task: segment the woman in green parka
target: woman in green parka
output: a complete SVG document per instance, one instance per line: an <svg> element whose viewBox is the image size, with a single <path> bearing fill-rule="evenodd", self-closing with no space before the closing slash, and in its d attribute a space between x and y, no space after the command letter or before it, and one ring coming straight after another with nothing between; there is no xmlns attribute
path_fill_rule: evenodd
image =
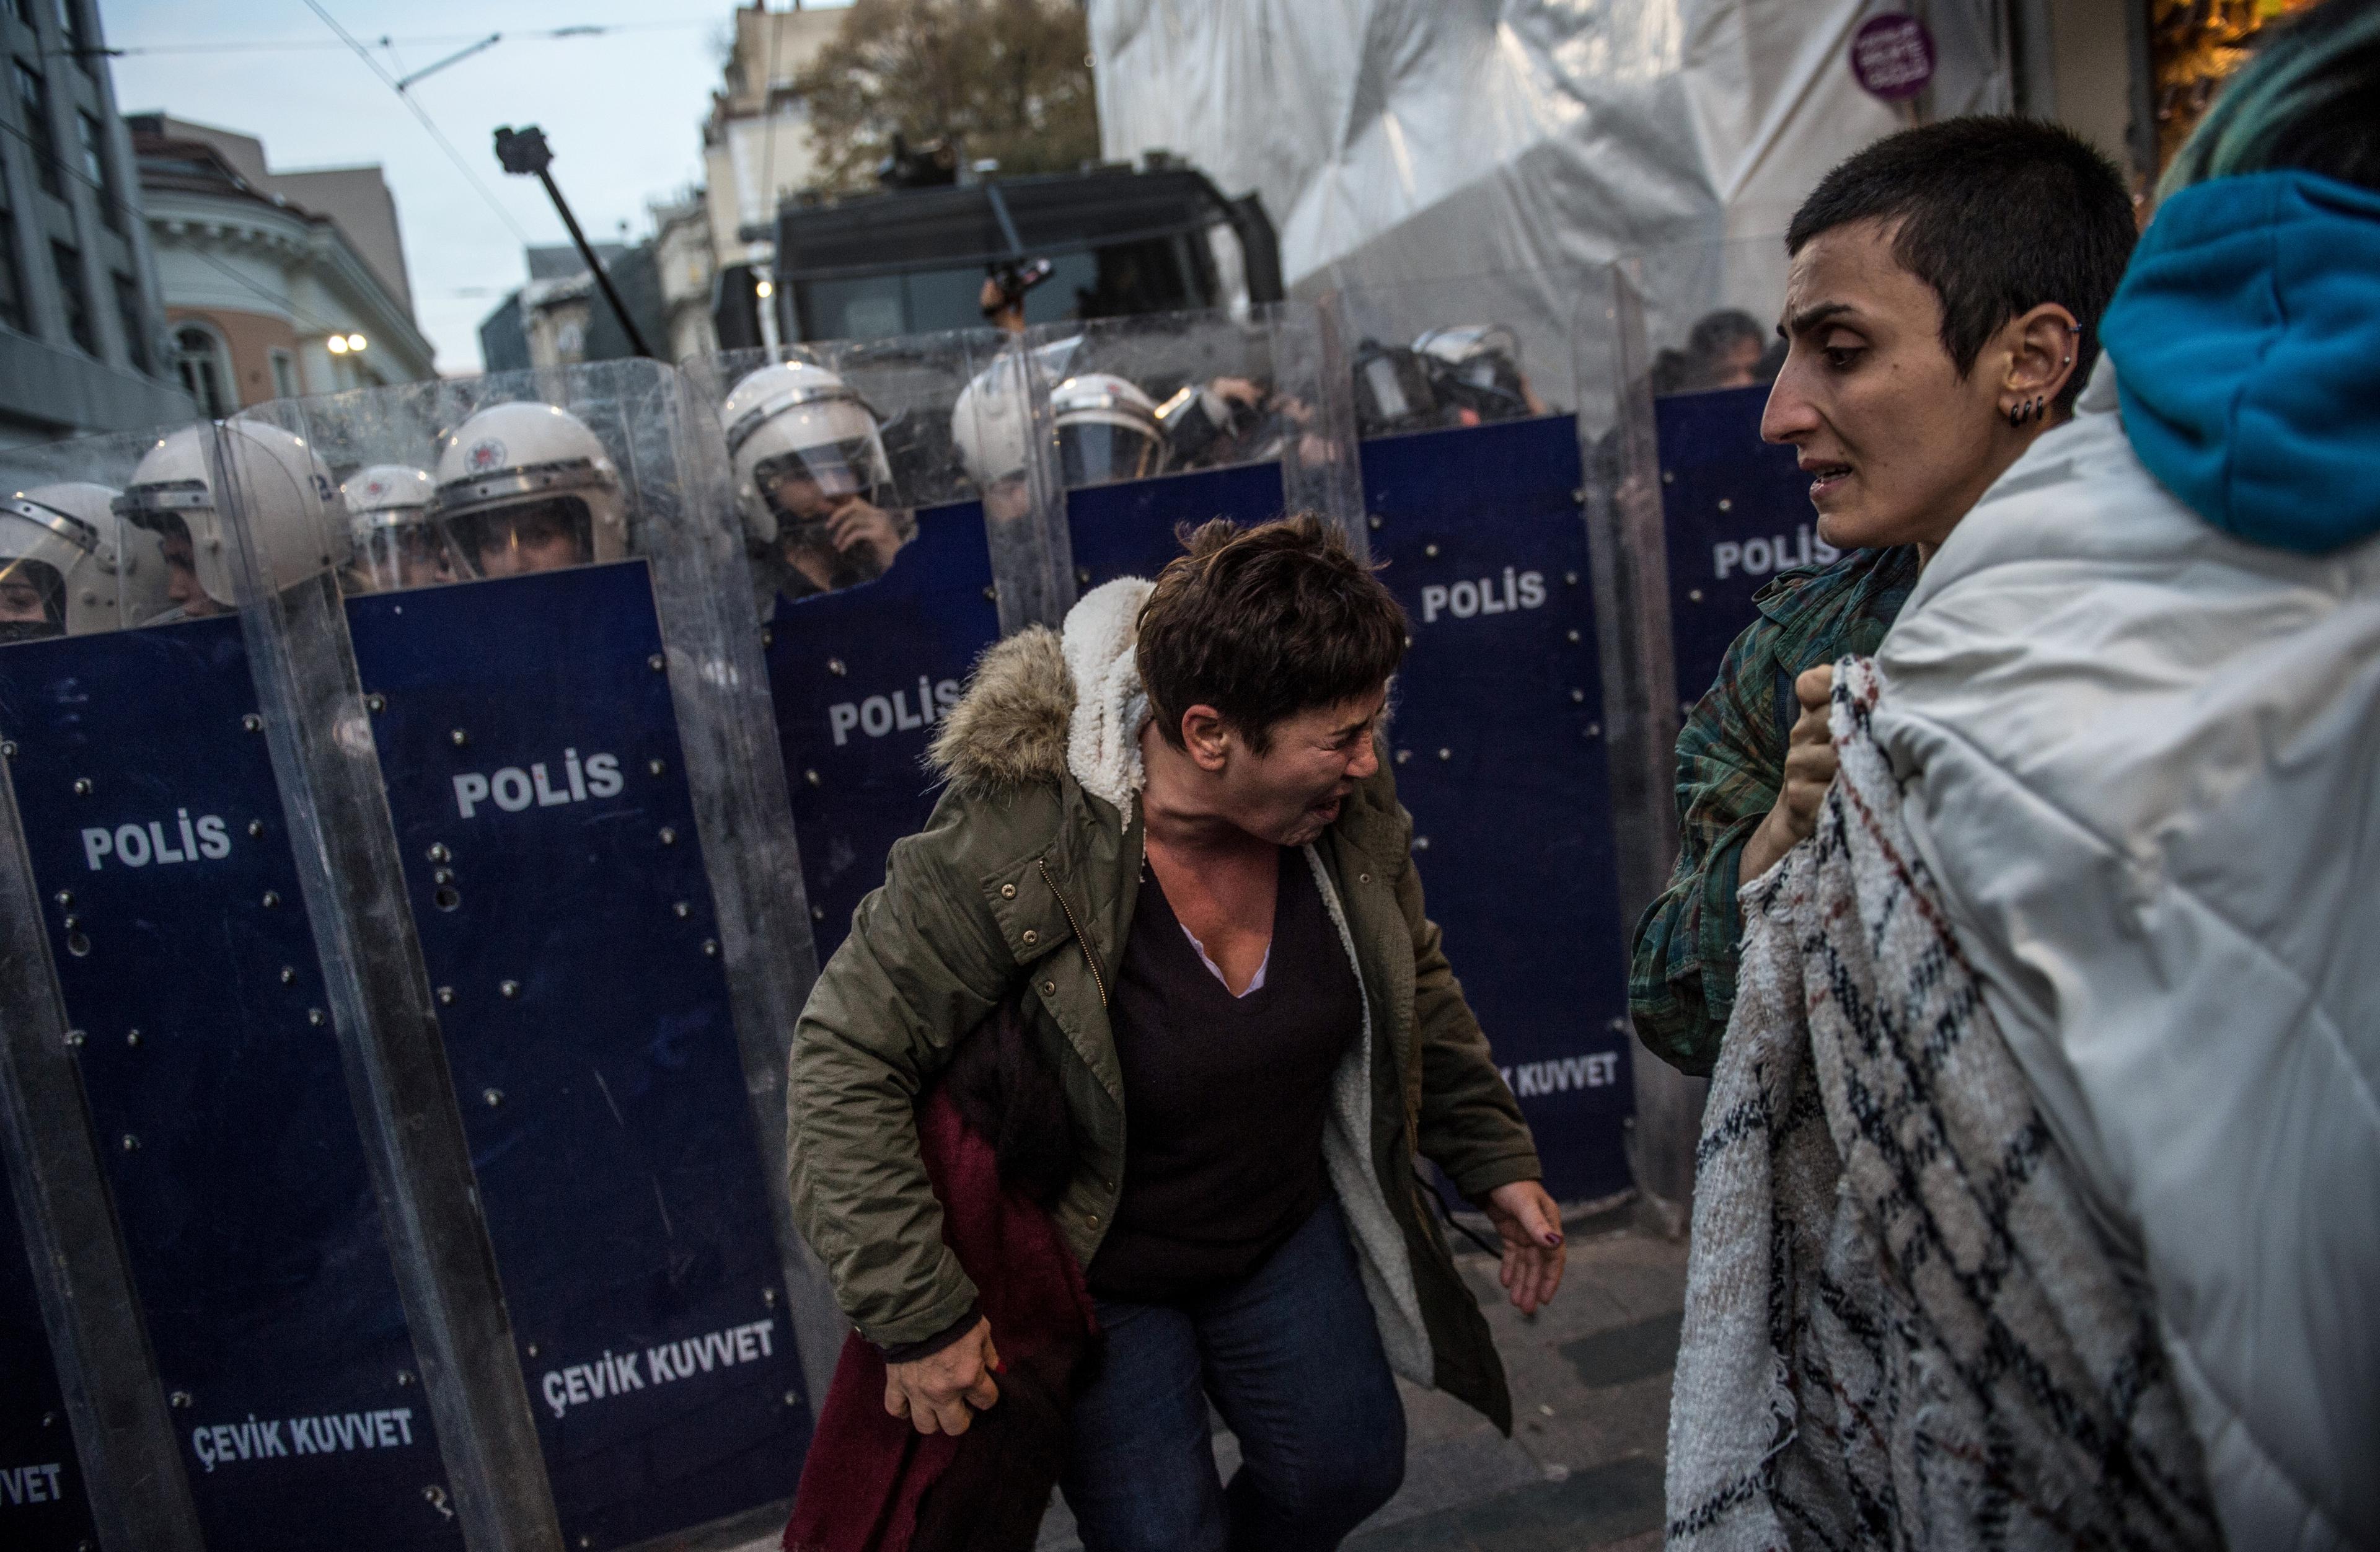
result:
<svg viewBox="0 0 2380 1552"><path fill-rule="evenodd" d="M810 998L794 1038L789 1091L792 1192L801 1226L856 1328L886 1352L886 1408L926 1432L958 1432L998 1398L997 1341L953 1252L920 1156L914 1108L964 1034L1012 1000L1062 1086L1078 1144L1074 1174L1050 1210L1096 1301L1105 1355L1075 1407L1062 1485L1088 1548L1334 1546L1402 1481L1404 1426L1390 1373L1459 1395L1509 1432L1511 1400L1487 1325L1427 1209L1429 1160L1500 1229L1504 1288L1524 1313L1551 1298L1562 1276L1563 1239L1530 1135L1425 914L1407 816L1375 745L1406 627L1396 601L1320 520L1302 515L1245 530L1209 523L1156 581L1113 582L1086 596L1059 634L1029 629L990 650L936 739L931 760L948 786L925 831L901 842ZM1244 1463L1226 1487L1208 1449L1208 1398L1240 1438Z"/></svg>

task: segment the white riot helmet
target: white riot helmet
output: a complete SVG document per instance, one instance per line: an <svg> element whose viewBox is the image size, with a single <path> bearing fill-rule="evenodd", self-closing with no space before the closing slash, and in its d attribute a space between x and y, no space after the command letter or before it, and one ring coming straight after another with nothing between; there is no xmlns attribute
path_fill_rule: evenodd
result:
<svg viewBox="0 0 2380 1552"><path fill-rule="evenodd" d="M1061 381L1084 340L1073 335L1018 355L1005 354L969 382L953 401L952 415L953 438L967 473L979 491L987 494L1004 481L1022 479L1032 458L1031 374L1044 383Z"/></svg>
<svg viewBox="0 0 2380 1552"><path fill-rule="evenodd" d="M800 526L823 523L831 511L851 496L887 509L894 503L890 467L877 416L854 389L833 371L808 362L787 361L759 369L737 382L722 406L721 414L747 531L755 543L771 544Z"/></svg>
<svg viewBox="0 0 2380 1552"><path fill-rule="evenodd" d="M368 590L383 591L464 579L472 575L457 547L430 513L436 484L427 472L407 465L384 464L360 468L340 488L349 516L354 552L349 576Z"/></svg>
<svg viewBox="0 0 2380 1552"><path fill-rule="evenodd" d="M1031 418L1029 391L1016 357L1004 357L970 381L961 391L953 406L952 434L965 468L979 491L987 491L1004 481L1022 477L1031 458Z"/></svg>
<svg viewBox="0 0 2380 1552"><path fill-rule="evenodd" d="M1167 440L1153 399L1134 383L1111 373L1088 372L1062 381L1050 394L1063 482L1067 490L1148 477L1163 472L1167 455Z"/></svg>
<svg viewBox="0 0 2380 1552"><path fill-rule="evenodd" d="M196 581L208 599L226 608L238 604L231 533L218 510L206 439L220 433L230 477L237 486L265 583L276 591L347 563L351 539L326 467L299 437L277 427L245 418L182 429L162 439L141 460L113 510L127 522L160 535L169 544L186 536Z"/></svg>
<svg viewBox="0 0 2380 1552"><path fill-rule="evenodd" d="M167 608L165 563L155 536L124 524L112 508L117 491L87 481L38 486L0 499L0 588L20 596L29 588L40 602L41 620L24 619L21 609L0 610L0 641L95 633L140 624Z"/></svg>
<svg viewBox="0 0 2380 1552"><path fill-rule="evenodd" d="M528 401L493 405L472 416L446 437L438 463L432 512L470 564L470 576L486 572L494 554L528 558L500 563L495 569L504 573L552 568L545 556L560 546L537 542L558 532L575 537L574 558L558 563L565 565L619 560L626 553L626 507L616 468L600 439L578 418L554 405Z"/></svg>

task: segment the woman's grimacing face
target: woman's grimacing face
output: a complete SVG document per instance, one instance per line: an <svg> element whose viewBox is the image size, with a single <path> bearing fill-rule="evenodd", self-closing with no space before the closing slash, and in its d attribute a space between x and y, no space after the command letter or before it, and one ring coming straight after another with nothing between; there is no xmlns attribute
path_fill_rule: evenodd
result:
<svg viewBox="0 0 2380 1552"><path fill-rule="evenodd" d="M2009 353L1995 338L1962 379L1940 339L1941 306L1935 290L1894 258L1890 225L1867 220L1831 229L1812 238L1791 261L1781 327L1790 349L1762 418L1763 439L1796 446L1824 540L1843 550L1915 543L1937 546L2006 465L2008 428L1999 406Z"/></svg>
<svg viewBox="0 0 2380 1552"><path fill-rule="evenodd" d="M1236 737L1222 772L1222 811L1241 831L1281 845L1302 845L1315 841L1338 818L1343 799L1379 768L1375 733L1387 700L1386 685L1371 695L1333 706L1311 709L1283 719L1271 727L1266 749L1259 755Z"/></svg>

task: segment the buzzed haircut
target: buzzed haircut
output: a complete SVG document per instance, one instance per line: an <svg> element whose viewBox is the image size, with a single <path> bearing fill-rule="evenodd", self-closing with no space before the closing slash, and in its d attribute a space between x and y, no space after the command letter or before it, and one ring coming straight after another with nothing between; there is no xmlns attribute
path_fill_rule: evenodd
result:
<svg viewBox="0 0 2380 1552"><path fill-rule="evenodd" d="M1268 750L1272 728L1290 716L1357 699L1378 691L1402 662L1408 622L1395 599L1333 527L1314 514L1302 513L1244 528L1221 517L1179 534L1187 552L1163 568L1140 615L1135 658L1160 733L1177 748L1184 746L1180 719L1192 706L1209 705L1258 755Z"/></svg>
<svg viewBox="0 0 2380 1552"><path fill-rule="evenodd" d="M2055 402L2057 411L2070 412L2099 353L2097 325L2121 278L2137 236L2133 203L2122 174L2101 152L2068 129L2040 121L2001 116L1967 116L1901 131L1867 147L1834 167L1800 208L1788 230L1787 251L1794 255L1819 235L1853 223L1877 221L1891 228L1894 259L1933 289L1941 303L1940 340L1961 377L1970 372L1986 342L2010 320L2045 302L2064 306L2080 324L2075 370Z"/></svg>

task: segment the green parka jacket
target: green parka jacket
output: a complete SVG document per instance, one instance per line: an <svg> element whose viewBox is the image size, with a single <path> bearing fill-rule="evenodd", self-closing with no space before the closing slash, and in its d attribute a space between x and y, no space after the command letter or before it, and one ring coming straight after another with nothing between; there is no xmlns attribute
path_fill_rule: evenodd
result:
<svg viewBox="0 0 2380 1552"><path fill-rule="evenodd" d="M825 1267L843 1310L865 1337L887 1345L925 1340L953 1325L977 1292L941 1237L941 1211L920 1159L913 1107L966 1031L1021 988L1028 1025L1059 1072L1081 1142L1080 1164L1053 1213L1073 1252L1087 1267L1116 1204L1126 1140L1121 1076L1106 1005L1135 911L1144 842L1134 796L1120 807L1087 792L1068 762L1075 689L1056 634L1035 627L989 650L937 737L930 760L949 784L925 829L892 849L885 883L857 908L852 932L823 971L797 1025L789 1065L790 1184L800 1228ZM1475 1297L1459 1277L1415 1171L1418 1155L1436 1161L1466 1196L1542 1173L1529 1133L1442 952L1410 855L1412 827L1385 763L1310 850L1364 988L1366 1024L1335 1081L1326 1157L1392 1367L1466 1400L1509 1433L1511 1405L1501 1365Z"/></svg>

